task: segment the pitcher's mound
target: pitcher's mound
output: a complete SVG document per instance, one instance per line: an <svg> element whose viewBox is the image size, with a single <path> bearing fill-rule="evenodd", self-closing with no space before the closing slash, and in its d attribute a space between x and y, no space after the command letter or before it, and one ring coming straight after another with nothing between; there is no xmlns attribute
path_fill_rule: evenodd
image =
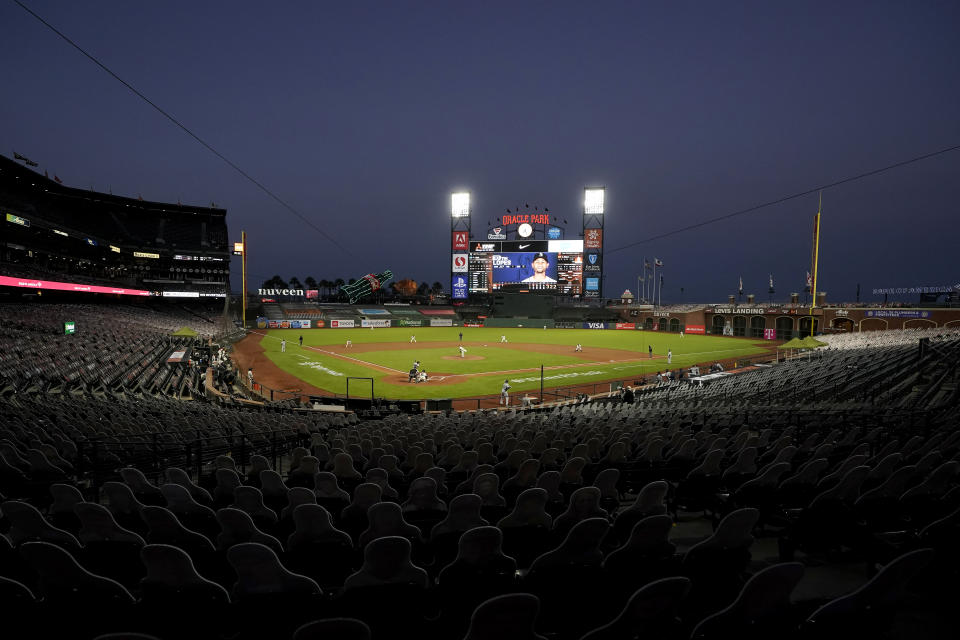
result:
<svg viewBox="0 0 960 640"><path fill-rule="evenodd" d="M472 355L466 355L462 358L459 356L452 355L450 356L442 356L442 360L473 360L473 361L486 359L482 356Z"/></svg>

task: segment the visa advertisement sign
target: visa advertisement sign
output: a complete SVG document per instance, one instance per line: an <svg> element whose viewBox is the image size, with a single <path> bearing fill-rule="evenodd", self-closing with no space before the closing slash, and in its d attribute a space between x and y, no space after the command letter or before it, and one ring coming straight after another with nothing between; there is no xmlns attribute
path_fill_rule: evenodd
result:
<svg viewBox="0 0 960 640"><path fill-rule="evenodd" d="M468 280L466 275L454 275L452 278L452 299L468 299Z"/></svg>

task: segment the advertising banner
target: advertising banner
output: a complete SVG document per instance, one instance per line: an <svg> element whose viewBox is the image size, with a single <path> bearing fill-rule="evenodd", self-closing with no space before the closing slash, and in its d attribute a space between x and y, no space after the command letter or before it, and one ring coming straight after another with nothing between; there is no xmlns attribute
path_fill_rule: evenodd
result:
<svg viewBox="0 0 960 640"><path fill-rule="evenodd" d="M334 319L330 321L330 328L355 328L355 320L351 319Z"/></svg>
<svg viewBox="0 0 960 640"><path fill-rule="evenodd" d="M688 334L701 334L701 335L705 334L705 325L689 325L689 324L685 326L684 332Z"/></svg>
<svg viewBox="0 0 960 640"><path fill-rule="evenodd" d="M891 318L929 318L931 314L930 311L910 310L867 310L864 317Z"/></svg>
<svg viewBox="0 0 960 640"><path fill-rule="evenodd" d="M275 328L279 328L279 322L275 320L269 320L268 323L268 328L275 329Z"/></svg>
<svg viewBox="0 0 960 640"><path fill-rule="evenodd" d="M776 330L774 329L764 329L764 339L767 340L772 340L776 339Z"/></svg>
<svg viewBox="0 0 960 640"><path fill-rule="evenodd" d="M502 227L496 227L489 230L487 236L487 240L506 240L507 236Z"/></svg>
<svg viewBox="0 0 960 640"><path fill-rule="evenodd" d="M586 229L585 234L584 249L598 249L602 248L602 230L598 229Z"/></svg>
<svg viewBox="0 0 960 640"><path fill-rule="evenodd" d="M311 329L311 320L292 320L290 323L290 328L295 329Z"/></svg>
<svg viewBox="0 0 960 640"><path fill-rule="evenodd" d="M450 318L430 318L430 327L453 327L453 320Z"/></svg>
<svg viewBox="0 0 960 640"><path fill-rule="evenodd" d="M468 278L464 275L453 275L452 280L452 299L458 300L468 299Z"/></svg>
<svg viewBox="0 0 960 640"><path fill-rule="evenodd" d="M571 322L555 322L555 328L562 329L573 329L577 328L577 323Z"/></svg>
<svg viewBox="0 0 960 640"><path fill-rule="evenodd" d="M594 251L584 254L584 271L602 271L602 260L600 254Z"/></svg>
<svg viewBox="0 0 960 640"><path fill-rule="evenodd" d="M468 272L468 253L454 253L452 256L452 271L455 273L464 273Z"/></svg>
<svg viewBox="0 0 960 640"><path fill-rule="evenodd" d="M403 318L399 318L396 322L397 326L404 327L419 327L423 326L423 320L417 319Z"/></svg>
<svg viewBox="0 0 960 640"><path fill-rule="evenodd" d="M464 323L463 325L464 327L475 328L480 328L484 326L483 323Z"/></svg>
<svg viewBox="0 0 960 640"><path fill-rule="evenodd" d="M452 234L452 249L455 251L467 251L469 246L469 232L465 231L454 231Z"/></svg>
<svg viewBox="0 0 960 640"><path fill-rule="evenodd" d="M268 321L266 317L256 317L256 325L258 329L266 329L268 326Z"/></svg>
<svg viewBox="0 0 960 640"><path fill-rule="evenodd" d="M615 329L620 330L634 330L636 327L635 323L624 323L620 322L615 324Z"/></svg>
<svg viewBox="0 0 960 640"><path fill-rule="evenodd" d="M123 295L150 296L150 292L146 290L129 289L52 281L37 280L4 276L0 276L0 285L5 286L42 289L113 294Z"/></svg>
<svg viewBox="0 0 960 640"><path fill-rule="evenodd" d="M365 328L383 328L391 326L391 319L361 319L361 326Z"/></svg>
<svg viewBox="0 0 960 640"><path fill-rule="evenodd" d="M605 329L606 327L605 322L583 322L583 329Z"/></svg>
<svg viewBox="0 0 960 640"><path fill-rule="evenodd" d="M319 293L319 289L309 289L305 291L305 297L308 299L318 299Z"/></svg>
<svg viewBox="0 0 960 640"><path fill-rule="evenodd" d="M370 309L362 308L358 310L361 314L366 315L390 315L390 311L383 309Z"/></svg>
<svg viewBox="0 0 960 640"><path fill-rule="evenodd" d="M446 308L436 309L432 308L420 309L420 314L428 316L455 316L456 312L452 309Z"/></svg>
<svg viewBox="0 0 960 640"><path fill-rule="evenodd" d="M552 226L548 228L547 236L549 240L556 240L560 239L562 234L560 228Z"/></svg>

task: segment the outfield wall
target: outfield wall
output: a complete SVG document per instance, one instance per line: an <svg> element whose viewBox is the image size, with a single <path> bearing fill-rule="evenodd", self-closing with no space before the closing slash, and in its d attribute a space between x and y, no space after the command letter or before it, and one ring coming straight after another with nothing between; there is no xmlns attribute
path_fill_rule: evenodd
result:
<svg viewBox="0 0 960 640"><path fill-rule="evenodd" d="M493 318L486 318L484 321L484 327L523 328L536 328L545 326L549 329L555 328L555 320L543 318L518 318L497 317Z"/></svg>

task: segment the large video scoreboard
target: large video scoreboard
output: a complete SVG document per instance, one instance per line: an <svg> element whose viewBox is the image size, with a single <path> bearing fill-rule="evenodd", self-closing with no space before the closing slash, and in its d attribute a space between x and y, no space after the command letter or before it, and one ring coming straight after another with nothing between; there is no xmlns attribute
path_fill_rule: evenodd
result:
<svg viewBox="0 0 960 640"><path fill-rule="evenodd" d="M492 293L508 285L519 285L521 290L545 292L554 292L565 295L575 295L583 292L585 270L583 244L582 240L529 240L525 241L474 241L470 243L467 258L468 289L470 293ZM457 268L456 257L453 268Z"/></svg>
<svg viewBox="0 0 960 640"><path fill-rule="evenodd" d="M534 211L512 212L497 217L499 225L486 229L485 238L471 238L469 193L457 193L452 195L452 206L451 283L452 299L463 300L472 295L490 294L500 291L507 292L554 293L559 295L596 298L602 294L603 228L595 226L597 216L602 220L602 205L597 212L595 203L584 209L585 213L582 239L564 240L565 229L557 225L558 218L535 206ZM587 197L599 189L586 189L585 202L594 202Z"/></svg>

